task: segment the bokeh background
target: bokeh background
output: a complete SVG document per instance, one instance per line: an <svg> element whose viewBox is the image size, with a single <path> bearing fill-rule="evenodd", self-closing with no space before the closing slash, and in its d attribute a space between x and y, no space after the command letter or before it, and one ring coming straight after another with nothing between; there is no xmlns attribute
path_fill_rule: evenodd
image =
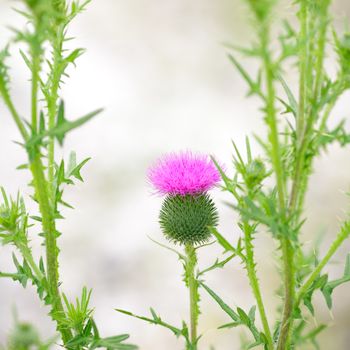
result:
<svg viewBox="0 0 350 350"><path fill-rule="evenodd" d="M157 219L161 199L152 193L146 179L147 167L160 155L166 152L187 149L214 154L231 169L232 138L243 149L245 135L265 134L257 99L245 99L246 86L228 61L223 43L247 44L252 38L249 16L241 0L167 0L150 2L146 0L95 0L71 27L71 34L77 37L73 45L88 48L87 53L79 59L77 67L69 71L71 77L62 91L70 119L102 106L106 108L103 114L68 137L62 154L66 157L73 148L80 159L92 157L83 172L85 182L66 189L66 199L77 209L64 211L65 219L58 225L62 232L60 262L62 289L71 298L79 295L83 285L93 289L92 304L95 308L95 318L105 336L127 332L132 335L131 341L140 345L141 350L182 349L182 344L167 331L117 313L113 308L125 308L140 314L147 314L149 306L154 307L164 320L179 325L182 318L187 319L187 293L182 281L182 268L174 255L151 242L148 236L162 241ZM344 217L350 205L347 196L350 180L350 152L334 146L316 162L306 203L308 216L303 237L306 248L310 248L312 238L324 233L323 252L336 233L340 218ZM0 343L5 344L7 336L13 327L13 314L16 309L20 319L35 324L46 339L54 334L54 326L47 316L48 309L40 304L33 288L29 286L25 289L11 281L2 279L0 283ZM26 160L23 150L12 141L19 140L19 135L4 107L0 103L0 184L13 194L19 190L27 197L31 194L28 173L14 169ZM321 337L321 350L349 350L350 302L350 284L336 289L332 314L327 309L318 294L318 322L330 323L330 327ZM209 349L212 343L217 350L239 350L240 329L217 331L217 326L229 321L213 301L203 293L200 328L204 333L201 349ZM229 304L248 308L254 303L245 274L238 261L234 260L225 270L207 274L206 280ZM256 239L258 250L258 268L270 318L274 316L278 300L275 294L280 278L276 266L275 242L263 231ZM29 106L28 73L16 50L12 49L13 94L22 114L26 115ZM0 0L0 45L4 45L12 33L5 26L23 26L24 20L10 8L18 5L18 1ZM229 239L236 240L239 234L234 215L223 203L228 197L218 190L214 193L220 212L220 230ZM350 17L350 3L346 0L335 0L333 10L336 27L341 28ZM348 241L337 254L328 270L332 278L342 274L342 263L350 247ZM200 252L200 267L208 266L222 250L213 246ZM0 271L12 270L11 249L0 247ZM350 118L347 95L337 105L333 119ZM281 1L275 19L292 16L295 10L290 1ZM35 252L42 250L40 238L35 234L31 237ZM255 69L257 64L243 59L247 69ZM330 71L335 70L335 61L330 56L328 64ZM287 78L293 84L295 78L291 72ZM254 151L257 155L261 150L254 144ZM30 207L33 214L38 209Z"/></svg>

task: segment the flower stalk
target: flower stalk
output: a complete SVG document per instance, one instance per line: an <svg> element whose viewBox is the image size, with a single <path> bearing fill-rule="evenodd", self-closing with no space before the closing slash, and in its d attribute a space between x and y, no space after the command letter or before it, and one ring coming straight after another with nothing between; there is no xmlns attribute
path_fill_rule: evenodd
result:
<svg viewBox="0 0 350 350"><path fill-rule="evenodd" d="M197 350L197 330L199 311L199 296L198 289L199 285L196 276L195 272L197 264L197 260L196 249L190 244L185 245L185 250L187 259L185 268L186 272L186 277L187 285L189 290L190 310L190 337L192 348L192 350Z"/></svg>
<svg viewBox="0 0 350 350"><path fill-rule="evenodd" d="M278 124L275 104L276 96L274 84L275 77L273 64L271 61L271 55L269 49L269 35L270 29L267 21L264 28L261 32L261 46L263 63L266 79L267 92L266 101L266 108L267 122L269 129L269 139L271 146L271 157L277 184L277 192L280 216L286 218L285 177L282 164L281 147L279 140ZM278 341L277 350L284 350L284 345L288 336L289 330L289 326L294 305L295 283L294 258L294 250L291 242L291 238L281 234L280 240L282 255L284 282L284 299L283 312ZM298 124L303 124L302 118ZM271 347L271 337L269 341Z"/></svg>
<svg viewBox="0 0 350 350"><path fill-rule="evenodd" d="M160 194L166 196L162 205L159 217L160 226L165 238L170 241L184 246L185 254L177 253L179 257L183 262L185 271L185 282L189 292L189 337L186 324L180 332L184 337L186 342L186 350L197 350L199 335L197 330L199 314L199 284L197 270L197 258L196 249L206 243L211 237L211 228L216 227L218 222L218 214L214 203L207 192L219 183L220 174L211 158L205 155L188 152L180 152L166 155L159 159L149 170L148 177L155 190ZM158 324L164 327L164 323L156 321ZM148 319L144 317L137 317L146 320ZM167 248L173 251L175 249Z"/></svg>

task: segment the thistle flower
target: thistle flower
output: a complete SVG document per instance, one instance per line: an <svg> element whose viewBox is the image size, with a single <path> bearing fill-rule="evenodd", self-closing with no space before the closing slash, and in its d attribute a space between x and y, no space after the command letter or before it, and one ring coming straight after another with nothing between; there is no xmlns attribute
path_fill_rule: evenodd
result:
<svg viewBox="0 0 350 350"><path fill-rule="evenodd" d="M161 228L166 238L173 242L185 245L194 245L207 241L211 234L208 226L216 226L218 221L218 215L217 210L213 201L208 194L207 191L213 188L220 180L220 175L213 162L208 156L189 152L183 152L178 154L169 154L160 159L154 166L150 168L148 176L151 183L156 190L161 194L166 196L161 209L159 219Z"/></svg>
<svg viewBox="0 0 350 350"><path fill-rule="evenodd" d="M188 151L175 154L174 153L166 155L157 162L149 171L149 179L153 186L160 194L183 195L193 195L203 193L213 188L220 180L220 175L213 162L207 155L197 154Z"/></svg>

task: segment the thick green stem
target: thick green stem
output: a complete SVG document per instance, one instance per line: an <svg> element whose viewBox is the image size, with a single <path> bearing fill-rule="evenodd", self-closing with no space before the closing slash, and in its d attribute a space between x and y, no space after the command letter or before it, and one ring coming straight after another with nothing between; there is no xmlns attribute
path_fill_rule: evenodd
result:
<svg viewBox="0 0 350 350"><path fill-rule="evenodd" d="M297 121L296 163L288 211L289 214L295 216L294 222L298 223L298 219L302 210L310 171L304 170L306 165L311 168L311 163L307 165L306 160L306 153L312 139L312 135L319 108L319 100L323 79L323 66L325 51L327 28L327 17L329 1L325 0L321 6L322 10L321 13L315 12L309 13L308 4L306 0L301 1L300 15L301 31L300 29L299 41L301 45L299 56L300 71L299 94L299 107ZM277 349L280 350L290 349L291 343L291 337L293 324L292 313L295 307L299 304L298 298L293 293L294 304L290 304L290 309L285 311L281 326L279 339ZM317 37L316 62L315 67L313 64L313 50L315 37ZM287 245L282 245L282 249L287 253L294 248ZM320 33L316 36L315 29L318 24ZM288 257L284 264L288 266ZM312 74L313 69L315 73L315 79ZM294 280L293 282L293 292L295 289ZM285 317L287 313L289 311L289 317ZM330 113L326 111L326 116ZM311 100L312 104L308 104Z"/></svg>
<svg viewBox="0 0 350 350"><path fill-rule="evenodd" d="M38 91L39 76L40 64L40 54L39 54L34 50L33 49L32 58L32 89L31 102L32 100L31 107L31 117L32 122L31 126L33 130L36 134L37 129L38 121L37 123L38 109L37 99Z"/></svg>
<svg viewBox="0 0 350 350"><path fill-rule="evenodd" d="M47 182L45 178L44 169L38 150L35 156L31 162L30 167L33 176L35 192L39 204L39 208L42 216L42 224L45 237L46 255L47 269L48 291L51 299L52 311L52 316L57 322L58 329L61 333L63 342L65 343L72 338L72 334L70 330L60 324L57 318L64 316L64 311L58 287L59 283L58 274L58 265L57 256L58 250L56 242L57 230L56 232L54 217L51 209L47 187ZM28 133L11 99L7 90L1 90L0 92L25 142L29 139ZM41 271L37 267L34 261L26 249L20 249L23 255L30 265L38 278L42 275ZM38 80L32 79L32 104L37 104L37 88ZM32 107L32 122L35 118L37 109Z"/></svg>
<svg viewBox="0 0 350 350"><path fill-rule="evenodd" d="M199 311L199 305L198 282L195 275L195 270L197 263L196 249L190 244L188 244L185 248L187 258L186 265L186 277L187 285L189 290L190 304L190 335L192 350L197 350L197 330Z"/></svg>
<svg viewBox="0 0 350 350"><path fill-rule="evenodd" d="M320 15L320 31L317 43L316 61L315 74L315 80L313 100L313 106L312 119L315 119L317 116L318 107L320 94L321 94L321 90L324 79L324 70L323 66L324 64L325 50L327 41L328 23L328 10L330 2L329 0L325 0L325 4L322 8L322 12ZM312 55L309 56L312 58Z"/></svg>
<svg viewBox="0 0 350 350"><path fill-rule="evenodd" d="M284 300L283 313L278 341L276 349L279 350L287 350L286 345L288 341L289 335L289 331L292 320L291 318L294 306L295 294L295 283L294 254L294 250L290 240L286 238L281 240L282 255L284 272Z"/></svg>
<svg viewBox="0 0 350 350"><path fill-rule="evenodd" d="M42 226L45 238L48 291L52 308L51 314L53 318L57 323L57 330L61 333L64 344L72 338L71 330L61 324L60 320L65 314L59 290L58 255L59 250L57 246L57 232L55 222L53 205L50 201L51 187L51 183L46 180L43 163L41 159L40 150L36 148L34 156L30 163L30 169L32 173L35 191L35 195L39 205L39 209L42 217ZM31 100L32 114L32 127L35 131L37 127L38 93L39 74L41 55L41 45L33 45L32 90Z"/></svg>
<svg viewBox="0 0 350 350"><path fill-rule="evenodd" d="M299 140L299 143L297 143L297 147L300 148L304 133L305 129L305 113L306 103L307 81L307 63L308 59L307 28L307 7L306 2L303 0L301 2L300 14L299 12L301 26L300 30L299 39L300 50L299 57L299 69L300 73L299 90L299 102L298 115L296 121L296 128L297 140Z"/></svg>
<svg viewBox="0 0 350 350"><path fill-rule="evenodd" d="M54 201L54 190L53 186L54 180L55 160L54 154L55 150L55 146L54 139L53 137L50 137L48 145L48 182L50 187L49 192L51 203L55 202ZM54 113L50 113L50 109L49 112L49 130L53 128L55 119ZM56 108L53 109L56 111Z"/></svg>
<svg viewBox="0 0 350 350"><path fill-rule="evenodd" d="M57 39L52 43L53 49L53 64L51 82L50 93L47 99L48 109L48 130L52 130L55 126L57 113L57 109L58 95L59 85L62 73L62 69L60 67L62 56L63 29L59 27L57 29ZM49 192L51 201L54 202L54 186L53 188L54 180L55 158L54 156L55 152L55 140L53 136L50 136L48 146L48 181L50 188Z"/></svg>
<svg viewBox="0 0 350 350"><path fill-rule="evenodd" d="M301 181L304 157L303 156L307 144L305 137L305 116L308 88L307 78L308 72L308 50L309 48L307 38L307 18L308 14L306 1L302 0L300 11L300 27L299 42L300 46L299 63L300 76L299 87L299 107L296 122L296 163L292 187L289 204L289 213L292 213L297 204ZM287 237L282 237L281 242L282 255L284 278L284 299L283 312L277 344L276 350L287 350L290 334L290 330L292 322L292 314L294 306L295 290L294 251L291 242Z"/></svg>
<svg viewBox="0 0 350 350"><path fill-rule="evenodd" d="M252 229L246 222L244 225L244 235L246 255L246 259L244 259L246 265L247 273L250 283L257 305L259 312L265 335L267 339L267 350L273 350L273 341L267 317L263 301L258 278L256 272L255 266L256 266L252 241L251 233Z"/></svg>
<svg viewBox="0 0 350 350"><path fill-rule="evenodd" d="M299 41L300 45L299 58L299 69L300 73L299 84L299 103L298 114L296 120L297 128L296 139L297 137L296 148L296 163L290 199L289 204L289 208L295 208L298 200L298 193L300 186L305 151L307 147L307 140L305 136L305 130L306 108L308 92L308 67L309 47L307 38L308 34L308 9L306 1L302 0L299 16L301 29L300 27Z"/></svg>
<svg viewBox="0 0 350 350"><path fill-rule="evenodd" d="M263 46L264 54L264 64L266 76L267 91L266 104L267 118L269 129L269 138L271 145L271 155L273 166L276 176L278 194L279 206L281 211L283 212L285 207L285 178L281 158L281 149L279 139L278 125L275 106L275 99L274 78L273 67L268 50L267 44ZM266 38L264 41L268 39Z"/></svg>
<svg viewBox="0 0 350 350"><path fill-rule="evenodd" d="M65 327L61 325L58 319L64 315L64 311L61 298L58 287L59 283L58 266L58 250L56 241L57 235L53 213L49 201L47 185L43 169L43 165L39 154L37 154L32 162L30 166L34 181L35 192L42 218L42 226L45 237L46 255L47 275L48 285L52 308L52 317L57 321L58 329L61 333L63 342L65 343L72 338L71 331Z"/></svg>
<svg viewBox="0 0 350 350"><path fill-rule="evenodd" d="M273 65L270 58L270 54L268 48L269 37L268 28L265 28L261 37L263 54L264 67L266 76L267 94L266 101L267 119L270 130L269 138L271 145L271 157L276 177L280 214L285 217L285 177L282 165L281 148L279 142L278 125L275 106L275 95L274 80ZM281 237L282 254L284 277L284 300L283 315L281 325L280 335L277 347L278 350L285 350L284 345L288 336L288 328L293 308L295 288L295 272L293 267L294 261L294 251L289 237Z"/></svg>
<svg viewBox="0 0 350 350"><path fill-rule="evenodd" d="M300 35L301 47L299 56L300 66L299 108L297 122L301 119L305 119L306 112L308 116L304 129L297 133L298 146L296 160L296 167L291 194L290 207L294 211L301 212L303 206L308 179L309 172L303 172L305 161L305 155L312 139L315 121L317 120L319 109L319 100L324 76L323 71L323 66L325 54L325 50L328 25L328 14L329 0L323 0L321 7L320 13L314 11L311 19L308 13L307 4L302 1L300 13L301 29ZM315 34L316 22L319 28L316 51L316 58L312 53L313 41L310 37L311 33ZM312 27L308 28L308 22L313 23ZM312 101L311 105L306 105L307 101ZM312 73L314 67L314 79ZM315 65L312 63L315 58Z"/></svg>

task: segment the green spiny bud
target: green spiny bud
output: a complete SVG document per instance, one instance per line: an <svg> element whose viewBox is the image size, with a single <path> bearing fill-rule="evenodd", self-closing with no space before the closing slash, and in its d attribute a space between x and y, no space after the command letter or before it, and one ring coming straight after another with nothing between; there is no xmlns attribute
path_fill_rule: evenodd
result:
<svg viewBox="0 0 350 350"><path fill-rule="evenodd" d="M213 201L207 193L195 195L168 195L164 201L161 210L159 220L161 228L166 238L173 242L186 245L187 244L195 245L204 242L208 240L211 234L208 226L216 227L218 220L218 213Z"/></svg>
<svg viewBox="0 0 350 350"><path fill-rule="evenodd" d="M267 175L266 169L264 164L262 160L258 159L254 159L254 160L250 162L247 166L246 171L246 181L248 186L250 187L254 187L260 184L262 181Z"/></svg>

